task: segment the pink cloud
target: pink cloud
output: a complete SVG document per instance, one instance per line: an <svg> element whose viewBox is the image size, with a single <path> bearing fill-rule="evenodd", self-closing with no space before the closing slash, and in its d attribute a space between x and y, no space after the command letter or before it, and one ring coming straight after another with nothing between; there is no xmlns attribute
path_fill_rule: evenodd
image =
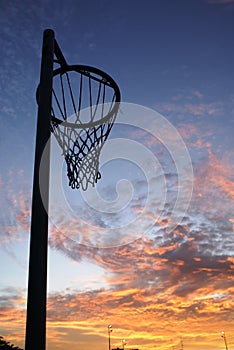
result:
<svg viewBox="0 0 234 350"><path fill-rule="evenodd" d="M159 111L161 113L169 114L169 113L186 116L186 115L190 115L198 117L199 116L206 117L210 117L218 115L222 112L222 104L217 102L207 103L179 103L181 104L170 102L166 102L168 103L163 103L156 106L155 105L155 109Z"/></svg>
<svg viewBox="0 0 234 350"><path fill-rule="evenodd" d="M219 207L219 214L227 212L227 204L228 202L231 209L234 199L234 190L232 178L233 170L233 165L226 162L225 156L221 159L214 154L212 152L210 148L207 148L209 154L207 160L202 160L195 170L195 190L203 200L201 204L204 210L210 206L209 212L215 210L215 208ZM217 204L216 206L213 199L217 198Z"/></svg>
<svg viewBox="0 0 234 350"><path fill-rule="evenodd" d="M199 91L198 90L194 90L193 93L193 95L200 99L203 98L204 95Z"/></svg>

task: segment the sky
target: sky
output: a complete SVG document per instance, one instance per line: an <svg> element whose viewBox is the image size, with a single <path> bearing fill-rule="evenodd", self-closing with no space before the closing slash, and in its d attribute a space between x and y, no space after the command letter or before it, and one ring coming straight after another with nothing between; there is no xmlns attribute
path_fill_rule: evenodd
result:
<svg viewBox="0 0 234 350"><path fill-rule="evenodd" d="M226 348L221 332L225 331L228 349L234 349L234 307L233 166L234 63L233 28L234 0L92 0L80 1L44 0L32 1L0 0L0 39L1 49L0 82L1 86L0 103L1 132L0 137L0 258L0 334L12 343L24 348L31 207L37 111L35 94L39 80L43 30L51 27L68 63L94 66L108 73L117 83L121 91L122 103L109 139L100 158L101 177L95 189L85 192L69 188L61 155L54 153L51 162L51 177L47 317L47 350L75 349L108 349L107 325L112 324L111 341L112 347L122 347L122 339L126 340L125 349L154 350L207 349L218 350ZM57 145L53 134L50 140Z"/></svg>

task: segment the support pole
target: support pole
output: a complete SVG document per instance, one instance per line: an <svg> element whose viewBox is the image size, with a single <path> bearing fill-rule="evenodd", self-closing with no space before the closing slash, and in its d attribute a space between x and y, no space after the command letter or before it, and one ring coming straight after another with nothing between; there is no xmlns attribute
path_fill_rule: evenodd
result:
<svg viewBox="0 0 234 350"><path fill-rule="evenodd" d="M111 339L110 335L112 331L112 326L110 323L108 326L108 350L111 350Z"/></svg>
<svg viewBox="0 0 234 350"><path fill-rule="evenodd" d="M227 342L225 333L226 332L222 331L222 336L224 340L225 348L227 350L228 350Z"/></svg>
<svg viewBox="0 0 234 350"><path fill-rule="evenodd" d="M52 93L53 69L54 47L54 33L51 29L44 30L43 40L40 81L38 97L38 113L36 142L34 172L34 177L32 203L31 224L31 235L29 264L28 287L27 313L26 328L25 350L45 350L46 344L46 305L47 283L47 256L48 234L48 214L49 190L50 146L47 151L45 163L43 165L43 173L40 173L40 162L45 147L50 137L50 126ZM47 194L42 200L40 190L39 173L41 184L43 187L43 192Z"/></svg>

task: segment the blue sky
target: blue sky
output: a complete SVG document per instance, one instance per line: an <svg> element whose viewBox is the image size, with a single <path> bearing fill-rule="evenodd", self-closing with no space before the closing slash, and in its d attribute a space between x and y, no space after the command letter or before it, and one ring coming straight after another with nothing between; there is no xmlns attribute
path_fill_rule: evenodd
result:
<svg viewBox="0 0 234 350"><path fill-rule="evenodd" d="M127 160L119 159L104 165L98 188L105 199L117 199L115 185L118 180L125 179L132 182L134 192L131 203L120 212L99 214L85 203L80 194L66 190L69 204L84 222L80 222L82 242L100 242L100 234L94 235L93 228L100 228L100 233L106 234L117 225L124 225L137 218L146 202L148 181L153 187L155 212L160 211L160 215L152 229L145 234L139 231L138 239L115 248L85 245L74 239L72 226L67 237L50 225L48 320L48 350L65 349L68 345L76 349L87 349L94 345L97 350L107 346L106 328L109 323L113 324L113 346L120 346L123 336L128 340L126 348L153 349L180 349L182 336L186 349L221 349L224 345L219 333L224 328L231 349L234 345L233 334L233 224L233 129L234 75L233 22L234 0L141 0L33 1L27 0L23 2L3 0L0 5L1 34L0 103L1 136L0 175L0 234L1 278L0 289L0 334L23 347L24 334L31 199L37 108L35 93L39 80L42 37L44 28L52 28L65 57L70 64L86 64L102 69L113 77L120 87L123 102L133 104L143 119L132 118L130 126L124 124L124 113L117 118L121 124L113 128L110 139L121 138L135 142L147 151L145 162L133 163L139 154L131 154ZM193 193L189 207L179 225L166 234L177 192L178 178L178 164L172 157L173 149L166 147L179 140L177 132L181 135L193 167ZM158 113L169 122L166 131L158 140L163 122ZM160 191L166 188L165 203L160 203ZM147 177L144 173L144 166L154 174ZM150 169L149 158L156 161ZM58 221L62 226L64 218L59 216ZM183 192L189 191L184 181ZM125 188L120 192L125 200ZM149 121L147 113L155 118ZM152 213L146 212L146 221ZM146 108L153 112L143 112Z"/></svg>

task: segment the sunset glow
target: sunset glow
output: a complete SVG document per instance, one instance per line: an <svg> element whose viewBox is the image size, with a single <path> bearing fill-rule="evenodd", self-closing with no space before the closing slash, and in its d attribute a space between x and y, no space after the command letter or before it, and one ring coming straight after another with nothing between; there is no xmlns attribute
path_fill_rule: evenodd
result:
<svg viewBox="0 0 234 350"><path fill-rule="evenodd" d="M233 22L234 0L124 0L48 1L2 1L0 13L2 54L0 73L2 87L0 115L1 119L0 190L0 258L0 336L24 349L27 296L28 265L35 136L37 108L35 93L39 78L42 33L45 28L53 28L66 58L70 64L85 64L103 69L119 83L123 101L116 122L110 134L110 147L116 140L113 159L107 161L102 167L96 193L85 196L68 188L65 165L55 176L51 160L51 184L64 175L60 187L65 199L56 201L56 188L50 192L50 204L47 321L47 350L108 350L110 336L111 348L151 350L226 350L234 350L234 213L233 92ZM125 103L137 107L140 117L133 113L131 122L123 123ZM116 204L121 198L124 204L119 210ZM67 217L64 202L71 213L71 217ZM108 325L113 325L109 333Z"/></svg>

